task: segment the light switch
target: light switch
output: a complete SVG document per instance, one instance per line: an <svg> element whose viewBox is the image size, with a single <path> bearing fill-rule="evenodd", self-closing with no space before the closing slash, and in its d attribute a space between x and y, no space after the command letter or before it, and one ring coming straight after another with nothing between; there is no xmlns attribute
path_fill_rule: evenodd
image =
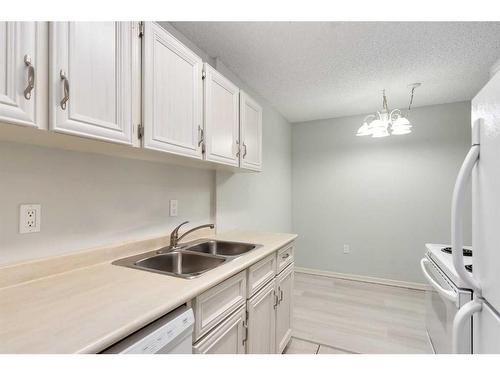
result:
<svg viewBox="0 0 500 375"><path fill-rule="evenodd" d="M175 217L178 216L178 200L170 200L170 215L171 217Z"/></svg>
<svg viewBox="0 0 500 375"><path fill-rule="evenodd" d="M350 248L349 244L344 244L343 249L343 253L345 254L349 254L350 252Z"/></svg>

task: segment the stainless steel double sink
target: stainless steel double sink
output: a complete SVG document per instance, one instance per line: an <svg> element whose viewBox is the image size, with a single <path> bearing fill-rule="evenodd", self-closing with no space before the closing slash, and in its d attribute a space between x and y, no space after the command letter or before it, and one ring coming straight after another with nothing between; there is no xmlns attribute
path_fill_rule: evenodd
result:
<svg viewBox="0 0 500 375"><path fill-rule="evenodd" d="M213 240L197 240L197 241L186 244L176 248L167 247L157 250L117 260L111 264L153 272L188 279L194 278L229 261L245 254L260 247L260 245L244 243Z"/></svg>

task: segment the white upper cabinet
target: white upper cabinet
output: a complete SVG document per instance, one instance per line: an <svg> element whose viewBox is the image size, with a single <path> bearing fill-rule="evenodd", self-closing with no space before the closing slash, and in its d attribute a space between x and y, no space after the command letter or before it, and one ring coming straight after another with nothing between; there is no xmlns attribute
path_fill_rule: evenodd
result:
<svg viewBox="0 0 500 375"><path fill-rule="evenodd" d="M257 171L262 171L262 109L259 104L244 92L240 90L240 140L241 144L240 153L240 167Z"/></svg>
<svg viewBox="0 0 500 375"><path fill-rule="evenodd" d="M159 25L151 22L146 22L143 43L143 110L144 132L143 144L145 148L158 150L201 159L202 155L202 60Z"/></svg>
<svg viewBox="0 0 500 375"><path fill-rule="evenodd" d="M140 67L135 57L140 42L136 23L130 22L51 22L50 33L51 58L50 63L50 125L52 130L60 132L114 142L132 144L133 112L140 95L134 86L136 76L140 74Z"/></svg>
<svg viewBox="0 0 500 375"><path fill-rule="evenodd" d="M30 127L41 128L47 128L47 86L48 68L47 45L48 39L47 22L0 22L0 122L11 123Z"/></svg>
<svg viewBox="0 0 500 375"><path fill-rule="evenodd" d="M205 62L204 67L205 78L204 79L204 125L205 159L211 161L235 166L239 166L239 159L238 155L239 147L239 88Z"/></svg>

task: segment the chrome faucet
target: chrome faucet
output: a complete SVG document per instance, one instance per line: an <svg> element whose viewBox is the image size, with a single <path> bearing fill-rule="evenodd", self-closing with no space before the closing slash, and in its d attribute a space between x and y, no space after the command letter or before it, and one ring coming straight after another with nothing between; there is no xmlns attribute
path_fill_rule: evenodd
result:
<svg viewBox="0 0 500 375"><path fill-rule="evenodd" d="M213 229L214 228L214 224L207 224L198 226L189 230L179 237L178 232L181 226L185 224L189 223L189 221L185 221L177 226L171 233L170 236L170 248L177 248L178 246L178 242L187 235L199 229L205 228L209 228Z"/></svg>

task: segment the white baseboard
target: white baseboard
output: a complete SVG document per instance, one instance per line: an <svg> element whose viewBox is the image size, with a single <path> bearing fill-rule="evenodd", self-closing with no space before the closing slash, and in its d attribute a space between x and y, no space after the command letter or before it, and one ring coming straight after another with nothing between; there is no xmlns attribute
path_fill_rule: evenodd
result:
<svg viewBox="0 0 500 375"><path fill-rule="evenodd" d="M427 284L395 280L373 277L341 273L330 271L326 271L322 270L299 267L295 266L295 272L320 276L342 279L364 282L398 287L410 289L423 290L431 290L431 287Z"/></svg>

